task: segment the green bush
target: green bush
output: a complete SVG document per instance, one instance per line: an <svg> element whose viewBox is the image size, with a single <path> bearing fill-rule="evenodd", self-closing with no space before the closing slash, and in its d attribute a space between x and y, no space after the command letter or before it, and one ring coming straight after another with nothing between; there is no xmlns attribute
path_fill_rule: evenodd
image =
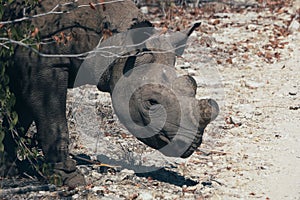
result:
<svg viewBox="0 0 300 200"><path fill-rule="evenodd" d="M3 153L4 149L2 142L7 131L5 127L3 127L2 123L5 117L8 120L10 125L9 129L12 130L16 124L18 119L17 115L12 109L15 103L15 97L10 91L8 86L9 82L9 78L6 73L8 67L12 64L10 60L8 59L13 53L13 47L12 45L1 40L0 43L0 79L0 153ZM8 35L9 26L7 26L0 24L0 38L9 38ZM0 20L3 21L4 10L6 6L11 2L7 1L1 1L0 10Z"/></svg>
<svg viewBox="0 0 300 200"><path fill-rule="evenodd" d="M16 100L14 95L9 88L9 77L7 74L7 70L14 64L12 58L16 44L14 41L21 41L23 45L29 48L37 48L38 45L31 45L39 43L39 35L37 29L31 25L30 20L25 20L20 23L1 23L2 22L7 22L13 19L7 19L5 18L10 17L17 13L5 13L5 10L15 1L11 0L0 0L0 168L2 163L5 163L5 157L3 141L5 134L12 134L15 141L18 145L16 150L19 161L26 159L31 163L31 167L42 177L56 183L60 183L57 177L53 179L52 173L50 173L52 169L48 164L44 163L44 159L35 145L31 145L35 143L29 138L20 138L18 132L23 131L22 128L16 128L18 121L18 114L13 110ZM24 0L24 7L27 11L28 16L31 10L38 4L38 0ZM3 126L4 120L7 125L9 126Z"/></svg>
<svg viewBox="0 0 300 200"><path fill-rule="evenodd" d="M3 140L6 134L17 134L16 125L18 121L18 115L13 109L16 100L14 94L10 91L9 86L9 78L7 74L7 69L13 65L13 60L9 58L13 56L15 45L12 41L21 41L25 44L31 44L37 41L38 35L33 36L30 34L34 31L34 27L31 26L30 21L24 21L21 25L16 23L1 23L6 21L5 17L10 16L12 13L5 13L5 9L6 9L15 1L11 0L1 0L0 2L0 67L0 155L3 154L4 150ZM31 10L31 8L37 4L37 0L26 0L24 6L27 10ZM8 124L8 127L2 125L4 120L6 120Z"/></svg>

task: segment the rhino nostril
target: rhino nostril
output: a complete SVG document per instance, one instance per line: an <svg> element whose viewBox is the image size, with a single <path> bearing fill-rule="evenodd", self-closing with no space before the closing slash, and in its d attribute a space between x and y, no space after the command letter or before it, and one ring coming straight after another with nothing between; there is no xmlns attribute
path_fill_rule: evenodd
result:
<svg viewBox="0 0 300 200"><path fill-rule="evenodd" d="M196 110L196 117L198 113L200 117L199 123L203 125L207 125L210 122L214 120L218 116L219 112L219 107L216 101L212 99L202 99L198 101L199 111L200 112L199 114Z"/></svg>
<svg viewBox="0 0 300 200"><path fill-rule="evenodd" d="M167 134L167 132L163 130L159 132L161 133L157 136L160 138L160 139L168 144L172 141L171 140Z"/></svg>

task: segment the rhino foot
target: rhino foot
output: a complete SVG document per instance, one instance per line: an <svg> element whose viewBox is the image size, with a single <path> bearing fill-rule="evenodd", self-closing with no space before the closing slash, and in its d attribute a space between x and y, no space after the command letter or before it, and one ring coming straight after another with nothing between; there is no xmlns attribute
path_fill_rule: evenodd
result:
<svg viewBox="0 0 300 200"><path fill-rule="evenodd" d="M64 162L60 162L55 164L54 167L54 174L61 176L62 184L67 186L71 188L73 188L87 184L86 183L84 177L80 171L76 168L76 161L75 161L71 159L68 159Z"/></svg>

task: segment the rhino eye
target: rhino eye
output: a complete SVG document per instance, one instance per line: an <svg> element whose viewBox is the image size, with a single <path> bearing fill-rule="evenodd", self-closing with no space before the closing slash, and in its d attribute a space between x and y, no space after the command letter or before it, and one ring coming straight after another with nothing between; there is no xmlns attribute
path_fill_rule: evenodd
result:
<svg viewBox="0 0 300 200"><path fill-rule="evenodd" d="M152 99L149 99L148 101L151 106L154 105L159 104L156 100Z"/></svg>
<svg viewBox="0 0 300 200"><path fill-rule="evenodd" d="M147 110L151 108L151 107L159 104L156 100L152 99L150 99L145 101L144 102L144 106Z"/></svg>

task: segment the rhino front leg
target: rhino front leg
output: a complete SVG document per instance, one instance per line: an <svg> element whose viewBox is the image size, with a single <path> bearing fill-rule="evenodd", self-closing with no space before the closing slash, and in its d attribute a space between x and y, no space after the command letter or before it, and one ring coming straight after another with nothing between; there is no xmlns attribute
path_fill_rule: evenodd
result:
<svg viewBox="0 0 300 200"><path fill-rule="evenodd" d="M64 162L68 158L69 150L68 152L69 137L67 125L66 112L66 100L68 77L68 72L66 69L57 67L49 67L41 72L38 76L37 83L32 84L32 89L30 95L29 103L32 108L35 122L37 127L37 135L38 143L42 149L45 156L47 162L51 163Z"/></svg>
<svg viewBox="0 0 300 200"><path fill-rule="evenodd" d="M46 161L53 164L54 169L54 173L58 174L61 176L63 184L67 185L70 187L74 187L85 184L84 176L76 169L76 162L69 157L69 138L66 115L66 100L68 81L68 68L58 67L50 67L42 72L38 77L42 77L38 84L33 84L36 88L32 91L31 100L34 113L34 117L37 127L37 136L39 145L41 146L45 156Z"/></svg>
<svg viewBox="0 0 300 200"><path fill-rule="evenodd" d="M37 127L37 134L38 142L44 153L46 161L50 163L64 162L68 157L69 152L68 149L69 141L69 137L65 117L60 116L56 116L56 118L52 118L56 115L55 112L48 115L49 119L47 119L47 114L39 115L36 121ZM56 102L51 104L54 106L57 106ZM58 113L58 115L62 115L62 111Z"/></svg>

